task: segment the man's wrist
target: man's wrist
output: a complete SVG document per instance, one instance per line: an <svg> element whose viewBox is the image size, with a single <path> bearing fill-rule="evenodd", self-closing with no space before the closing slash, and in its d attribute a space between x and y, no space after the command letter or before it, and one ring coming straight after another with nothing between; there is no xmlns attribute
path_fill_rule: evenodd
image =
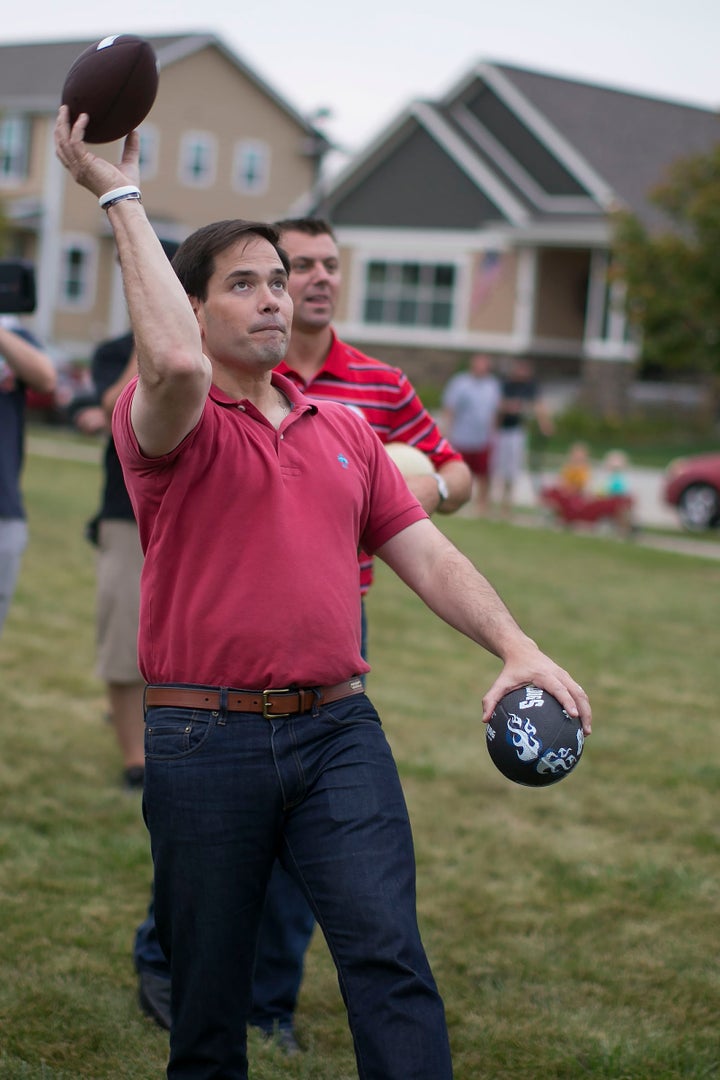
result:
<svg viewBox="0 0 720 1080"><path fill-rule="evenodd" d="M436 510L440 510L444 504L450 497L450 493L446 482L439 472L433 473L433 477L436 482L438 490L439 500Z"/></svg>
<svg viewBox="0 0 720 1080"><path fill-rule="evenodd" d="M111 190L100 196L98 201L101 208L107 211L113 206L120 202L127 200L135 200L142 201L142 197L140 189L135 185L129 184Z"/></svg>

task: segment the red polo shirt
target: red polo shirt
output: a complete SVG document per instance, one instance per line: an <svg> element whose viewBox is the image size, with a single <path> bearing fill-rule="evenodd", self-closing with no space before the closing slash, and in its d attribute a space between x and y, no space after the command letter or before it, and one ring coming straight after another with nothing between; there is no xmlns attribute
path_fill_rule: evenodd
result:
<svg viewBox="0 0 720 1080"><path fill-rule="evenodd" d="M312 403L287 380L273 372L273 380L292 401L292 409L278 431L248 402L236 402L213 386L198 425L172 453L154 460L141 454L130 423L130 407L136 381L131 382L120 397L113 415L113 434L138 523L145 559L141 588L139 659L141 674L150 683L185 682L256 689L332 684L370 669L360 656L360 605L357 554L359 544L371 552L412 523L426 516L366 423L347 409L330 402Z"/></svg>
<svg viewBox="0 0 720 1080"><path fill-rule="evenodd" d="M311 381L307 382L283 361L275 369L291 379L305 394L314 399L330 400L354 407L360 411L383 443L398 441L411 444L429 456L436 469L449 461L463 461L462 457L443 436L432 417L425 408L404 372L382 361L365 355L339 339L333 331L332 344L324 365ZM360 552L361 590L365 594L371 585L373 576L373 559L364 552Z"/></svg>

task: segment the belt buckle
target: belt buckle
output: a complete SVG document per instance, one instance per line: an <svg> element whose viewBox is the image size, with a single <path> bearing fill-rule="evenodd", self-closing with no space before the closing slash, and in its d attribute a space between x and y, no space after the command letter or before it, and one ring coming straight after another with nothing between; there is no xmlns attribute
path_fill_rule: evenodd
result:
<svg viewBox="0 0 720 1080"><path fill-rule="evenodd" d="M262 714L264 719L277 718L285 718L293 714L289 712L285 713L275 712L267 712L271 704L268 695L287 695L297 693L297 691L287 688L280 689L270 689L262 691L263 703L263 707Z"/></svg>

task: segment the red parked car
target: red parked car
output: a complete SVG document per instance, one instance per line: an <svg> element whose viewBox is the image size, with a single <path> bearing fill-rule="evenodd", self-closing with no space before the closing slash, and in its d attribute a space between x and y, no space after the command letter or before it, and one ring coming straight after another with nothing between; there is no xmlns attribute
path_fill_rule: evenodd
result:
<svg viewBox="0 0 720 1080"><path fill-rule="evenodd" d="M669 464L665 473L663 495L666 502L677 508L682 524L689 530L697 531L720 526L720 452L676 459Z"/></svg>

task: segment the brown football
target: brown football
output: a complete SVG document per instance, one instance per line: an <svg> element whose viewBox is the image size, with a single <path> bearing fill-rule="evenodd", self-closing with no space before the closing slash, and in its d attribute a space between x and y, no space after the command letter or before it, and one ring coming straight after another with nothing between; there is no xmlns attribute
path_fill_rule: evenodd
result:
<svg viewBox="0 0 720 1080"><path fill-rule="evenodd" d="M139 125L149 112L155 100L159 81L156 55L149 42L135 35L123 34L105 38L84 50L74 62L67 74L62 91L61 102L69 107L72 123L81 112L90 117L85 137L88 143L108 143L122 138Z"/></svg>

